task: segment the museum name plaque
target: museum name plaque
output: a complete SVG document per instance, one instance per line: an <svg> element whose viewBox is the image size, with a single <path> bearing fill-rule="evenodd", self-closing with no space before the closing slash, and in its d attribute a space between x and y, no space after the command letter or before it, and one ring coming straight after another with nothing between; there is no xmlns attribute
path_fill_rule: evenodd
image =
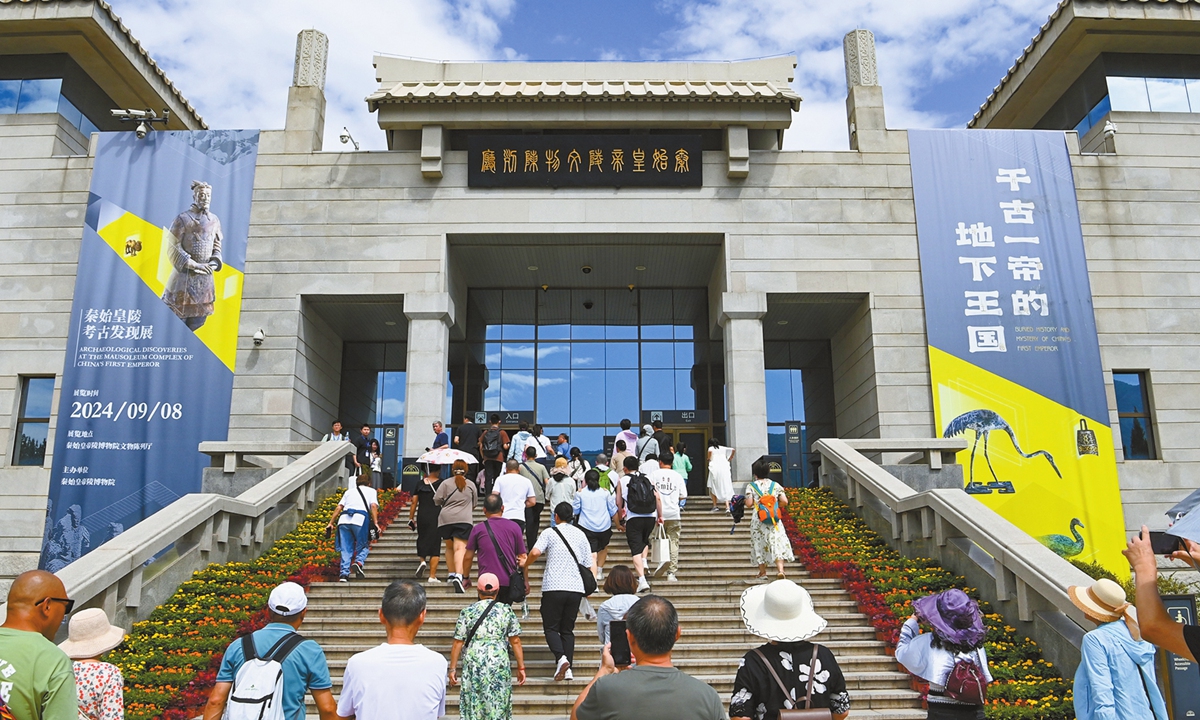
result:
<svg viewBox="0 0 1200 720"><path fill-rule="evenodd" d="M698 135L638 135L472 135L468 143L468 188L549 187L702 187L702 144Z"/></svg>

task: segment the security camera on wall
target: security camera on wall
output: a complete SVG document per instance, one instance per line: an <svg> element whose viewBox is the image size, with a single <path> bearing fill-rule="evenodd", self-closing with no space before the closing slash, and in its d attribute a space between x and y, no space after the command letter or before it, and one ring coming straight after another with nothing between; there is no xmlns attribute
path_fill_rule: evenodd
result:
<svg viewBox="0 0 1200 720"><path fill-rule="evenodd" d="M587 310L591 310L594 306L594 305L593 301L589 300L583 302L583 307Z"/></svg>
<svg viewBox="0 0 1200 720"><path fill-rule="evenodd" d="M592 271L592 267L588 265L586 265L581 267L581 272L585 274L590 274Z"/></svg>

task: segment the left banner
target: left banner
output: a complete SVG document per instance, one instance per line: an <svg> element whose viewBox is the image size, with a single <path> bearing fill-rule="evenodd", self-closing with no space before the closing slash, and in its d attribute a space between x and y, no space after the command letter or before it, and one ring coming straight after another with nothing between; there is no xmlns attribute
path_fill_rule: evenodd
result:
<svg viewBox="0 0 1200 720"><path fill-rule="evenodd" d="M227 439L248 229L259 134L257 130L155 132L140 140L132 133L100 133L83 231L57 421L47 514L40 567L54 572L187 493L199 491L206 458L197 451L199 442Z"/></svg>

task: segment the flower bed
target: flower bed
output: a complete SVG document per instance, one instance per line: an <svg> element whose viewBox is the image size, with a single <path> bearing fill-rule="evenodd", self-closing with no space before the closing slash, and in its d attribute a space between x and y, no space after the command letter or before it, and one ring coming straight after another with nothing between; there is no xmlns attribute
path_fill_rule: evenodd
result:
<svg viewBox="0 0 1200 720"><path fill-rule="evenodd" d="M947 571L930 558L909 559L896 552L827 489L789 490L789 503L783 519L798 561L816 578L839 578L873 626L879 639L887 643L889 652L893 652L901 624L912 614L912 600L957 586L978 600L978 592L966 586L966 580ZM988 632L986 643L989 665L994 681L988 688L987 718L997 720L1066 720L1074 717L1071 682L1063 679L1051 663L1045 661L1035 643L1018 635L986 602L980 602ZM914 682L914 688L928 689Z"/></svg>
<svg viewBox="0 0 1200 720"><path fill-rule="evenodd" d="M226 646L236 638L266 625L265 601L271 589L288 578L307 587L310 582L337 579L339 557L332 539L325 539L325 527L342 494L338 492L318 504L306 519L252 563L213 564L193 574L167 601L153 611L147 620L135 623L125 643L103 658L119 666L125 678L125 717L130 720L187 720L200 714L213 685ZM385 490L380 496L379 522L384 529L407 503L408 494Z"/></svg>

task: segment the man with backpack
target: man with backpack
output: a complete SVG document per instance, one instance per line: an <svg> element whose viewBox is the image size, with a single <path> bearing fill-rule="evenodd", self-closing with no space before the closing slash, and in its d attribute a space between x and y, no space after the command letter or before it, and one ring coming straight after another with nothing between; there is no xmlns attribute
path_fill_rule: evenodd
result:
<svg viewBox="0 0 1200 720"><path fill-rule="evenodd" d="M297 631L306 615L307 599L304 589L296 583L285 582L272 590L267 601L268 624L263 628L234 641L226 650L203 716L204 720L220 720L228 707L228 720L303 720L305 716L304 694L311 692L321 720L337 720L336 705L331 689L332 684L324 651L316 642L303 638Z"/></svg>
<svg viewBox="0 0 1200 720"><path fill-rule="evenodd" d="M625 532L638 580L637 593L649 592L650 588L645 576L650 540L657 525L663 522L662 499L650 479L638 471L639 462L635 456L629 456L624 459L625 474L620 480L617 495L617 503L622 517L621 526Z"/></svg>
<svg viewBox="0 0 1200 720"><path fill-rule="evenodd" d="M484 489L484 494L491 494L496 480L504 472L505 454L510 446L510 439L508 435L500 426L500 416L493 412L489 417L489 427L483 431L478 440L478 455L483 462L486 481Z"/></svg>

